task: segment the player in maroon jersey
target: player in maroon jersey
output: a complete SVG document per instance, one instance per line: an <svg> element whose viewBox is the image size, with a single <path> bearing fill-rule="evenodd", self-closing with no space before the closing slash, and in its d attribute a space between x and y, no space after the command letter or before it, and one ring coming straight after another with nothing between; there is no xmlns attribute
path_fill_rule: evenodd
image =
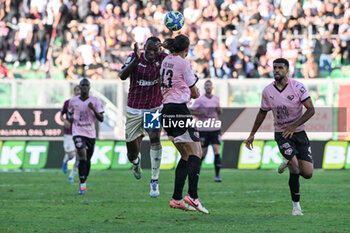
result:
<svg viewBox="0 0 350 233"><path fill-rule="evenodd" d="M69 103L70 99L69 99L64 102L64 103L63 107L61 111L61 118L64 123L64 140L63 145L65 153L65 154L62 165L62 169L64 173L68 173L68 161L76 157L76 150L73 139L72 132L72 124L68 121L67 116ZM71 171L69 176L68 179L69 182L74 182L74 177L78 170L79 159L77 157L76 160L72 170ZM74 95L76 96L80 95L80 88L78 85L74 87Z"/></svg>
<svg viewBox="0 0 350 233"><path fill-rule="evenodd" d="M160 67L163 60L168 54L161 52L161 41L156 37L151 37L147 39L144 48L145 52L140 52L136 42L134 45L134 52L129 55L119 75L122 80L126 80L130 76L130 83L127 106L126 127L126 141L128 158L133 164L132 170L136 179L140 179L142 172L140 161L141 161L140 147L142 139L147 131L151 144L150 155L151 159L152 175L150 186L150 197L159 197L159 187L158 183L160 163L161 163L162 148L160 142L160 135L161 129L144 129L143 118L145 112L161 111L162 107L162 95L160 90L160 86L158 82L160 75Z"/></svg>

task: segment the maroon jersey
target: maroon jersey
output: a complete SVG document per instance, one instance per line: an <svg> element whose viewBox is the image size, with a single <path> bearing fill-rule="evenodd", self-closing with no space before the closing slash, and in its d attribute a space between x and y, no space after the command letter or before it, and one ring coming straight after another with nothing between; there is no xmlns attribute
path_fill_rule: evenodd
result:
<svg viewBox="0 0 350 233"><path fill-rule="evenodd" d="M69 102L71 100L66 100L64 103L63 108L61 110L61 115L67 114L68 110ZM72 135L72 124L69 129L66 129L64 126L64 134L71 135ZM66 119L68 118L66 117L65 117Z"/></svg>
<svg viewBox="0 0 350 233"><path fill-rule="evenodd" d="M162 96L159 83L160 71L161 64L163 60L167 55L166 53L160 53L154 62L150 62L145 58L145 54L141 52L140 58L136 65L134 71L130 75L130 84L128 96L128 101L127 105L132 108L139 109L149 109L157 107L162 105ZM123 68L133 62L135 58L134 53L131 53L127 59L123 67Z"/></svg>

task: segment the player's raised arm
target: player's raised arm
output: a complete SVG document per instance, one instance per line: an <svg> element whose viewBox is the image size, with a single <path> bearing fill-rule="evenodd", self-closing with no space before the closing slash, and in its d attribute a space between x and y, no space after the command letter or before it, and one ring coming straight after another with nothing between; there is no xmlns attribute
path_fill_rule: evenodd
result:
<svg viewBox="0 0 350 233"><path fill-rule="evenodd" d="M137 43L134 43L134 53L127 58L127 60L119 74L120 79L122 80L126 80L129 76L136 66L137 62L138 62L140 57L140 52Z"/></svg>

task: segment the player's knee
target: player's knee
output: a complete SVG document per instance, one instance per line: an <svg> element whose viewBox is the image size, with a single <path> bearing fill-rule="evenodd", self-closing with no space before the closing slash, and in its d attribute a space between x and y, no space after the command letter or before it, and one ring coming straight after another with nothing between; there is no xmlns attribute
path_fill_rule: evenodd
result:
<svg viewBox="0 0 350 233"><path fill-rule="evenodd" d="M157 134L153 134L151 135L150 136L150 140L151 144L160 143L160 138Z"/></svg>
<svg viewBox="0 0 350 233"><path fill-rule="evenodd" d="M128 159L131 161L135 160L138 156L138 153L133 151L131 151L127 153Z"/></svg>
<svg viewBox="0 0 350 233"><path fill-rule="evenodd" d="M308 172L300 174L304 177L303 178L307 179L311 179L313 175L313 173L311 172Z"/></svg>

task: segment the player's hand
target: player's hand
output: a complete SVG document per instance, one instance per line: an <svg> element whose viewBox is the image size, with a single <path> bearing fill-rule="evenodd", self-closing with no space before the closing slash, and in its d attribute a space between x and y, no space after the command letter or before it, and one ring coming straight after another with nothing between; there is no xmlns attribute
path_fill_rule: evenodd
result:
<svg viewBox="0 0 350 233"><path fill-rule="evenodd" d="M254 149L253 148L253 146L254 136L250 135L245 141L246 145L245 144L246 148L248 148L250 150Z"/></svg>
<svg viewBox="0 0 350 233"><path fill-rule="evenodd" d="M138 60L139 60L140 56L140 53L137 42L135 42L134 45L134 49L135 59Z"/></svg>
<svg viewBox="0 0 350 233"><path fill-rule="evenodd" d="M92 103L90 102L89 101L88 107L92 110L94 110L94 107Z"/></svg>
<svg viewBox="0 0 350 233"><path fill-rule="evenodd" d="M288 125L290 126L285 127L283 133L282 131L282 136L283 138L287 138L291 139L297 127L293 125Z"/></svg>

